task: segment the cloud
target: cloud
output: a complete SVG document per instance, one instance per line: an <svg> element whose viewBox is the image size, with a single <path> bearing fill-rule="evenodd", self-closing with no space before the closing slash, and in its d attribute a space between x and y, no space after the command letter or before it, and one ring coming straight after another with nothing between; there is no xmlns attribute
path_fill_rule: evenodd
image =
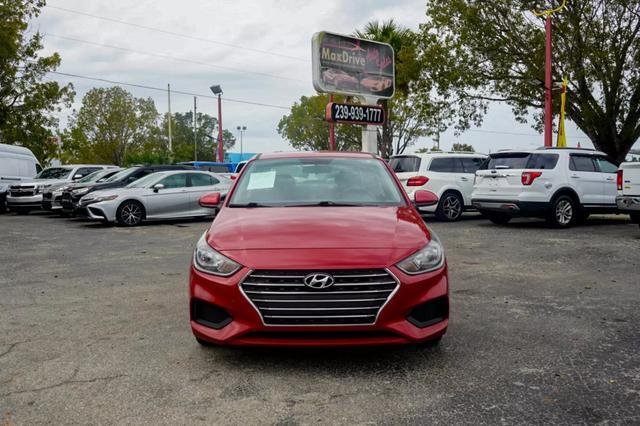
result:
<svg viewBox="0 0 640 426"><path fill-rule="evenodd" d="M177 2L166 0L90 2L79 0L50 0L32 27L49 34L45 40L45 52L58 51L62 57L61 72L90 76L163 88L170 84L173 90L210 95L208 87L213 84L223 85L224 97L288 107L301 96L314 94L311 82L311 36L318 31L325 30L347 34L375 19L381 20L392 19L415 30L424 19L424 5L422 0L355 0L348 2L339 0L305 1L291 0L231 1L196 0ZM259 152L291 149L274 130L286 110L228 102L223 103L223 126L231 130L242 124L249 128L244 137L244 150ZM487 126L494 130L531 133L532 137L467 132L460 139L484 151L508 147L528 147L532 143L541 142L542 136L537 137L529 127L516 124L508 108L498 105L486 119ZM62 82L73 82L78 94L74 107L78 108L84 93L94 87L103 87L111 84L60 76L50 76ZM125 87L136 96L153 98L160 113L167 111L167 95L163 92L131 87ZM193 109L193 96L174 93L171 102L174 113ZM197 110L216 115L216 104L214 99L199 97ZM64 8L134 24L128 25L69 12L56 8ZM445 148L457 140L452 132L446 132L441 139ZM431 146L432 142L424 138L416 146ZM141 27L158 28L165 32L151 31ZM169 33L187 34L189 38L177 36ZM570 125L568 135L577 134Z"/></svg>

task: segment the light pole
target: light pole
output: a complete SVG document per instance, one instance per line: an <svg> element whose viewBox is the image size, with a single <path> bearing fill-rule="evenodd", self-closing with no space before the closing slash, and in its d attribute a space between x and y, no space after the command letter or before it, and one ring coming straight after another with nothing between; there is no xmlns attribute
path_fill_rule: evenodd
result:
<svg viewBox="0 0 640 426"><path fill-rule="evenodd" d="M214 85L209 88L215 96L216 94L218 98L218 136L217 159L218 162L224 162L223 141L222 118L222 109L221 96L223 93L222 89L220 85Z"/></svg>
<svg viewBox="0 0 640 426"><path fill-rule="evenodd" d="M237 126L237 130L239 131L240 135L240 155L241 153L240 161L243 161L243 134L247 129L247 127L245 126Z"/></svg>
<svg viewBox="0 0 640 426"><path fill-rule="evenodd" d="M534 11L535 15L540 17L543 16L546 18L545 29L546 33L545 62L545 125L544 146L548 147L552 146L553 111L552 104L552 88L553 84L552 79L552 24L551 15L563 9L566 4L566 0L563 0L561 5L557 8L554 8L540 12Z"/></svg>

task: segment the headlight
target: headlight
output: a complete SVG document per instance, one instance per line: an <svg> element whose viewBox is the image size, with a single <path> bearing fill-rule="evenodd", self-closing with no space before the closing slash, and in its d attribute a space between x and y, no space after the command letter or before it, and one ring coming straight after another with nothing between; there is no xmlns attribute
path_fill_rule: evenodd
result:
<svg viewBox="0 0 640 426"><path fill-rule="evenodd" d="M88 197L84 197L81 199L81 203L84 202L89 202L94 203L106 201L110 201L114 200L118 198L118 195L114 194L112 195L99 196L94 198Z"/></svg>
<svg viewBox="0 0 640 426"><path fill-rule="evenodd" d="M238 271L241 267L241 265L229 259L210 247L206 240L206 232L204 233L198 242L194 254L194 264L197 269L203 272L220 276L229 276Z"/></svg>
<svg viewBox="0 0 640 426"><path fill-rule="evenodd" d="M91 188L87 187L86 188L82 188L73 190L72 193L75 195L81 195L85 194L90 191L88 190Z"/></svg>
<svg viewBox="0 0 640 426"><path fill-rule="evenodd" d="M37 194L43 192L44 192L45 189L50 187L52 185L50 184L42 184L44 185L40 185L36 186L34 193Z"/></svg>
<svg viewBox="0 0 640 426"><path fill-rule="evenodd" d="M443 266L445 257L444 254L444 250L440 241L436 234L431 230L431 240L425 247L397 264L396 266L404 272L408 274L413 275L429 272L438 269Z"/></svg>

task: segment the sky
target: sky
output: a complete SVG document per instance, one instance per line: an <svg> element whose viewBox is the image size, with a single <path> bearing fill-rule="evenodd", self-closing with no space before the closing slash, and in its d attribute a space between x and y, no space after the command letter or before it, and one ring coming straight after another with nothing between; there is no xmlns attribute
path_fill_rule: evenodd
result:
<svg viewBox="0 0 640 426"><path fill-rule="evenodd" d="M58 52L63 60L57 72L74 75L49 74L47 78L74 85L77 94L72 108L79 109L84 93L95 87L110 87L112 83L76 77L81 76L165 89L171 84L171 112L193 111L194 96L175 92L198 94L197 111L217 116L217 106L208 87L218 83L223 89L223 126L237 134L236 126L247 126L243 139L243 152L291 151L291 147L276 131L277 124L293 103L301 97L315 94L311 80L311 38L315 32L322 31L349 34L373 20L393 19L398 23L415 30L425 21L423 0L309 0L305 1L293 0L183 0L179 2L164 0L121 0L99 1L73 0L49 0L40 16L31 23L31 29L45 33L43 54ZM493 152L500 149L532 149L543 144L543 137L526 124L517 124L508 105L494 103L480 128L473 128L457 137L451 130L441 136L441 149L448 150L455 143L469 143L479 152ZM167 90L123 86L135 96L153 98L159 113L168 111ZM592 147L587 137L570 122L567 122L568 146ZM431 139L423 138L407 151L434 146ZM60 113L61 125L65 124L71 109ZM240 151L237 143L233 151Z"/></svg>

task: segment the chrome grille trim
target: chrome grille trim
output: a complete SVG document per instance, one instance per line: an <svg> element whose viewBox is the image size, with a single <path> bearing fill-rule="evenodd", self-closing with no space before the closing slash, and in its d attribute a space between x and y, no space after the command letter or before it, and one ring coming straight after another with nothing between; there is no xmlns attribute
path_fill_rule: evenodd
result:
<svg viewBox="0 0 640 426"><path fill-rule="evenodd" d="M388 269L378 269L346 270L262 270L248 271L239 284L239 290L260 316L263 325L291 327L300 326L369 326L375 324L380 313L399 289L399 281ZM302 281L306 276L315 273L328 273L334 277L335 283L330 288L313 290L304 285Z"/></svg>

